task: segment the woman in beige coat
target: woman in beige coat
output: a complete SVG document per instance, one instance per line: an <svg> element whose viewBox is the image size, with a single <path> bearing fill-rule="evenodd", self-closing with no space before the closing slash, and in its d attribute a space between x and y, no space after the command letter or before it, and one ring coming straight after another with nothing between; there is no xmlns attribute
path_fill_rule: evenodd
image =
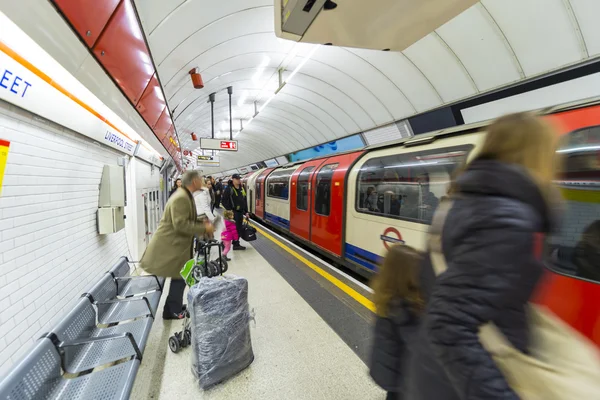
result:
<svg viewBox="0 0 600 400"><path fill-rule="evenodd" d="M144 254L140 263L141 268L151 274L163 277L172 278L168 297L163 312L163 319L181 319L185 283L179 273L184 264L193 257L193 240L195 235L211 235L214 230L212 225L209 221L203 222L198 222L196 207L192 193L202 189L204 181L198 171L187 171L182 178L182 186L171 196L166 205L161 221Z"/></svg>

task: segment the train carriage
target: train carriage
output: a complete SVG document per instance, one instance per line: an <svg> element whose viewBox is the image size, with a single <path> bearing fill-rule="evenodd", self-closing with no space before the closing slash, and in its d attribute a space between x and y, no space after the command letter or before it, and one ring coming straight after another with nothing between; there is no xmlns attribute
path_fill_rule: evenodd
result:
<svg viewBox="0 0 600 400"><path fill-rule="evenodd" d="M458 127L362 151L319 158L289 166L264 170L248 181L257 195L252 205L254 216L326 256L336 264L346 266L368 277L375 273L379 262L389 246L401 242L425 251L427 230L436 207L445 195L454 174L476 156L485 136L485 123ZM558 128L563 141L559 151L565 158L563 170L557 183L566 201L566 211L562 228L545 239L545 255L551 268L547 271L534 300L548 307L580 333L600 346L600 286L579 271L574 258L584 231L595 221L600 221L600 104L591 101L587 104L560 106L540 112ZM600 237L594 237L595 243L600 246ZM596 265L599 271L596 281L600 281L600 265Z"/></svg>

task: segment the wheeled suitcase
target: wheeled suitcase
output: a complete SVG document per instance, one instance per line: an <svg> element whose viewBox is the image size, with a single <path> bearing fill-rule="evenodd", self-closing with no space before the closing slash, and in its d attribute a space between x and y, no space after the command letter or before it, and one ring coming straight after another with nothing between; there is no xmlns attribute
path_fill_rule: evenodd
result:
<svg viewBox="0 0 600 400"><path fill-rule="evenodd" d="M214 278L203 277L196 285L191 287L188 293L188 306L191 317L192 341L192 371L198 381L201 388L206 389L235 375L249 366L254 359L249 326L250 316L248 301L248 283L245 278L229 275L224 277Z"/></svg>

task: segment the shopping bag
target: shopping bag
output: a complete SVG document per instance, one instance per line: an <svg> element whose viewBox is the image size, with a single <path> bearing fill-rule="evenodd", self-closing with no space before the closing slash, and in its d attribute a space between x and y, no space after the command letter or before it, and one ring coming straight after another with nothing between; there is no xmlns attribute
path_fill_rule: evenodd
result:
<svg viewBox="0 0 600 400"><path fill-rule="evenodd" d="M528 322L531 338L530 354L525 354L514 348L498 328L492 322L480 327L479 338L483 346L491 355L513 390L524 400L560 400L600 398L600 352L592 342L567 324L545 307L531 304L528 307ZM452 205L452 200L445 200L439 207L434 216L429 236L429 252L436 276L448 269L441 245L441 236L446 216Z"/></svg>

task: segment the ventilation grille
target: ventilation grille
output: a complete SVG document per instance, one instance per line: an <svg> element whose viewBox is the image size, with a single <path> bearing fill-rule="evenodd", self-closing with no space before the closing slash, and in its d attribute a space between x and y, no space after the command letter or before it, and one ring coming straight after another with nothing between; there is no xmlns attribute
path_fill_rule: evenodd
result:
<svg viewBox="0 0 600 400"><path fill-rule="evenodd" d="M404 120L384 126L363 133L364 138L368 146L380 144L395 141L413 136L412 130L407 120Z"/></svg>

